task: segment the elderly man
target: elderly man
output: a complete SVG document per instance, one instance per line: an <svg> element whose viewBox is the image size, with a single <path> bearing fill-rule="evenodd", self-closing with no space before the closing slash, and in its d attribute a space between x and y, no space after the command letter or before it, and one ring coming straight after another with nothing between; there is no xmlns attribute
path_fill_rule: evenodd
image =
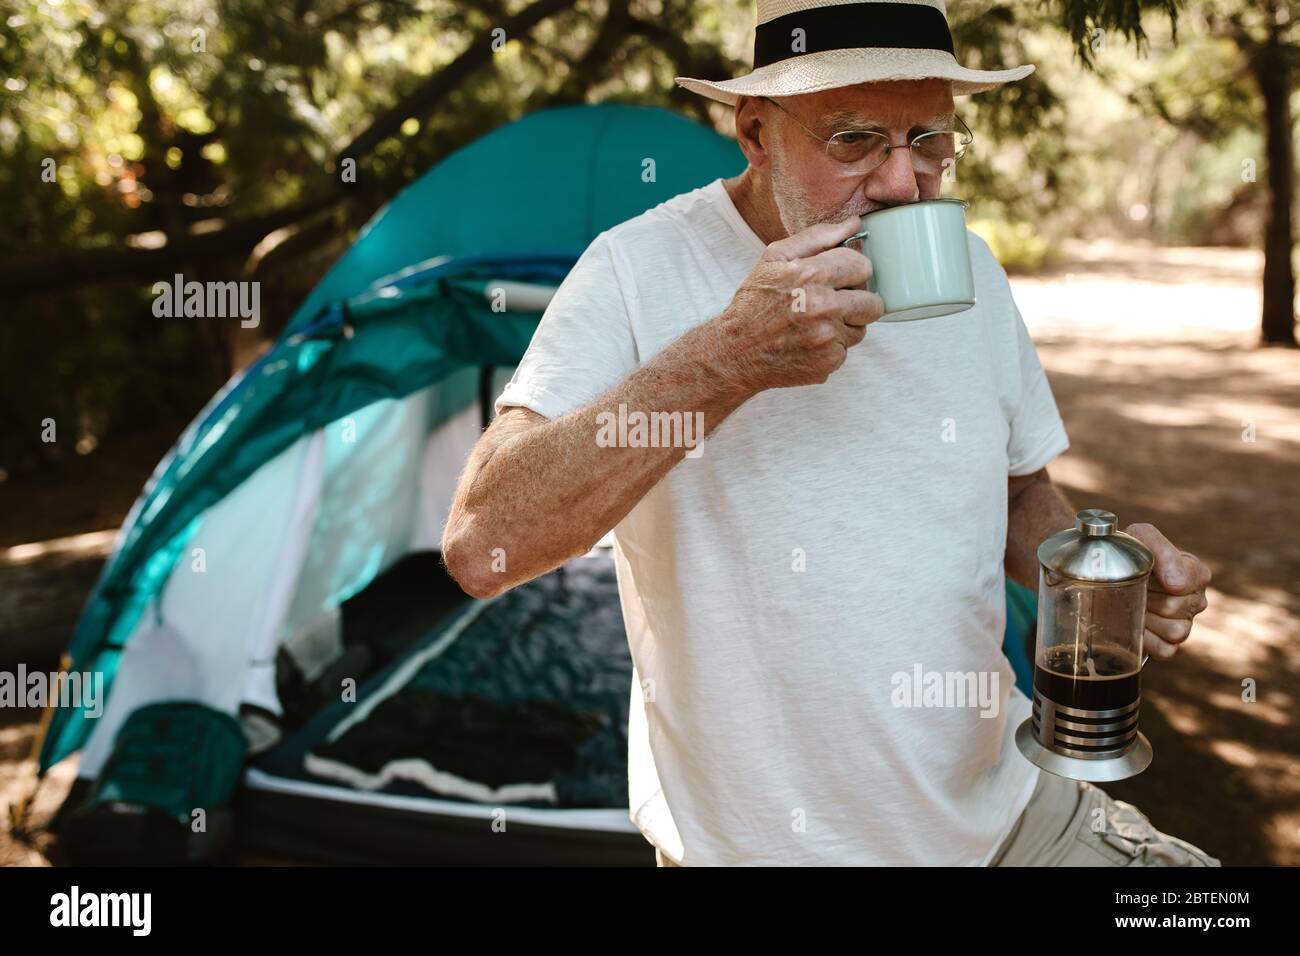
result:
<svg viewBox="0 0 1300 956"><path fill-rule="evenodd" d="M663 864L1217 865L1217 859L1153 828L1143 815L1093 786L1043 772L1018 754L1012 734L1031 709L1001 651L1005 576L1036 587L1035 547L1075 517L1045 469L1069 445L1047 381L1001 268L985 243L968 235L978 304L959 315L879 325L883 301L865 288L873 263L843 242L858 230L861 213L935 197L958 148L953 98L1023 77L1033 70L972 71L955 62L943 3L759 0L754 73L725 83L679 78L679 84L734 106L735 133L749 165L741 174L678 196L597 236L557 292L462 477L442 543L448 568L469 593L488 598L558 567L614 530L619 588L636 675L629 732L630 813ZM1145 649L1156 659L1171 658L1205 604L1208 568L1146 524L1129 527L1157 556L1146 617ZM987 675L996 694L990 706L898 707L891 677L923 671ZM695 448L600 441L609 420L628 411L701 416L707 441Z"/></svg>

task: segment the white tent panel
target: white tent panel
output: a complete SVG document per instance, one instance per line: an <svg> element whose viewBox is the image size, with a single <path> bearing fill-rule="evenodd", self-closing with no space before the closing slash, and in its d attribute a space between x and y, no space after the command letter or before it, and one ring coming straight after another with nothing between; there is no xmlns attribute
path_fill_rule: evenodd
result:
<svg viewBox="0 0 1300 956"><path fill-rule="evenodd" d="M411 551L440 550L442 535L460 475L474 445L481 433L481 413L477 403L466 407L429 435L423 449L417 515L411 527Z"/></svg>
<svg viewBox="0 0 1300 956"><path fill-rule="evenodd" d="M249 653L242 699L278 714L281 710L275 684L275 665L279 634L295 591L306 556L308 542L319 513L324 473L326 437L324 431L317 431L307 438L307 458L301 472L288 527L283 537L284 545L283 559L276 567L259 617L249 638Z"/></svg>
<svg viewBox="0 0 1300 956"><path fill-rule="evenodd" d="M264 465L204 514L156 602L146 609L124 648L108 704L86 744L78 774L96 777L110 753L118 729L129 714L145 704L186 698L234 714L244 692L247 660L273 620L276 601L283 601L286 572L296 575L284 556L299 552L306 530L299 501L320 486L323 458L319 443L309 435Z"/></svg>
<svg viewBox="0 0 1300 956"><path fill-rule="evenodd" d="M412 525L415 520L421 458L427 434L430 391L425 388L401 400L379 401L325 427L326 463L319 515L310 538L294 598L279 633L284 640L369 583L375 576L408 552Z"/></svg>
<svg viewBox="0 0 1300 956"><path fill-rule="evenodd" d="M424 449L420 477L419 502L410 545L411 551L440 550L442 536L460 476L475 444L482 433L482 410L478 402L473 402L447 420L429 435ZM492 380L489 388L490 400L495 400L513 376L514 366L493 369ZM489 415L495 415L489 406Z"/></svg>

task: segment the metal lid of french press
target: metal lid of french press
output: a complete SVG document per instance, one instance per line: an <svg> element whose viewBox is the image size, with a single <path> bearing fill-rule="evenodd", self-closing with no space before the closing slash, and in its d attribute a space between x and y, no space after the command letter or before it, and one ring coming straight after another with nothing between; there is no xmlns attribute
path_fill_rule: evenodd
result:
<svg viewBox="0 0 1300 956"><path fill-rule="evenodd" d="M1058 533L1044 540L1037 550L1038 560L1043 567L1062 577L1084 582L1104 584L1120 584L1138 579L1150 573L1154 566L1154 555L1140 540L1118 530L1115 513L1099 509L1087 509L1076 513L1075 527Z"/></svg>

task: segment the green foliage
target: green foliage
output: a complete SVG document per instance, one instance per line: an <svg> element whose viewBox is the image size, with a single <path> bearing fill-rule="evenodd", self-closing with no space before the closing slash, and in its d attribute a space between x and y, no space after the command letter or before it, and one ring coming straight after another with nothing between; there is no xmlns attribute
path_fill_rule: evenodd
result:
<svg viewBox="0 0 1300 956"><path fill-rule="evenodd" d="M1035 271L1043 267L1048 258L1050 247L1049 241L1038 234L1033 224L1026 222L1010 222L1000 219L971 219L968 224L970 229L986 241L997 259L1008 273Z"/></svg>
<svg viewBox="0 0 1300 956"><path fill-rule="evenodd" d="M410 134L388 138L359 160L359 183L344 194L329 161L336 151L402 95L475 43L489 43L488 29L522 4L470 8L447 0L292 0L162 0L147 4L121 0L12 0L0 22L0 200L7 212L0 253L4 262L74 250L167 244L319 197L338 197L341 223L353 227L438 158L524 111L524 90L544 87L547 76L516 36L473 81L452 88L432 115L419 116ZM187 279L251 279L247 246L125 278L61 291L7 297L15 320L0 327L0 468L13 472L66 458L78 438L167 421L179 427L227 377L237 328L231 323L155 318L150 309L152 284L182 270ZM258 278L302 295L329 260L314 256L308 273L288 262ZM49 417L59 424L59 443L41 443L39 423ZM290 294L262 330L271 333L294 304ZM575 45L584 31L572 23L562 43ZM594 13L570 15L591 24Z"/></svg>
<svg viewBox="0 0 1300 956"><path fill-rule="evenodd" d="M674 75L723 77L747 70L754 26L751 0L74 0L10 0L0 18L0 196L7 222L0 234L0 265L28 259L66 263L67 287L6 298L12 321L0 325L0 467L13 472L60 458L78 437L188 419L226 376L236 343L233 323L153 318L150 288L180 270L190 279L262 279L269 335L373 211L442 156L530 110L567 102L612 99L665 105L725 123L730 113L673 85ZM1047 4L967 0L948 6L961 62L986 69L1033 61L1040 69L1020 82L957 101L977 137L948 192L972 199L972 218L1036 225L990 227L990 236L1014 267L1029 266L1055 235L1115 224L1177 239L1204 226L1207 204L1226 202L1241 149L1258 149L1234 133L1257 122L1258 100L1232 34L1233 22L1257 40L1268 39L1259 13L1243 2L1216 0L1194 11L1195 28L1182 48L1172 43L1176 0L1062 0ZM192 236L299 207L273 244L252 257L247 242L187 256L156 270L134 267L87 285L77 281L86 262L71 251L149 246L184 250ZM492 50L493 33L540 2L548 15ZM356 183L343 188L333 161L360 137ZM424 96L443 71L474 53L487 53L444 87ZM39 443L39 422L51 416L61 424L59 446ZM1131 213L1145 203L1158 213L1135 226ZM363 132L379 121L386 132L367 144ZM41 178L52 164L57 181Z"/></svg>
<svg viewBox="0 0 1300 956"><path fill-rule="evenodd" d="M960 163L952 194L972 199L975 216L1033 220L1048 215L1061 184L1059 176L1067 144L1064 102L1040 69L1019 81L957 100L957 110L975 133L975 142ZM1036 32L1055 29L1042 12L1030 12L1003 2L954 4L949 16L960 61L976 69L999 69L1036 61L1025 40Z"/></svg>
<svg viewBox="0 0 1300 956"><path fill-rule="evenodd" d="M1142 16L1150 10L1164 15L1172 28L1176 30L1178 11L1182 0L1057 0L1058 19L1075 47L1081 63L1089 67L1093 66L1097 52L1104 47L1107 34L1114 34L1136 45L1140 53L1145 50L1148 40Z"/></svg>
<svg viewBox="0 0 1300 956"><path fill-rule="evenodd" d="M1155 206L1160 214L1152 224L1154 239L1171 244L1189 244L1198 242L1213 227L1223 210L1233 206L1245 204L1252 208L1255 220L1262 218L1266 202L1265 187L1261 181L1264 173L1262 136L1257 129L1242 127L1221 142L1204 145L1185 140L1176 147L1180 155L1170 157L1171 164L1182 158L1180 175L1167 177L1159 184Z"/></svg>

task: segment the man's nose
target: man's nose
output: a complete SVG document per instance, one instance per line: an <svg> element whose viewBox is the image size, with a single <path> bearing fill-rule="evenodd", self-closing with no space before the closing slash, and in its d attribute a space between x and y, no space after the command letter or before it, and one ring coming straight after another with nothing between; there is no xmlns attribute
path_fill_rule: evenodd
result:
<svg viewBox="0 0 1300 956"><path fill-rule="evenodd" d="M893 205L918 201L920 197L919 185L912 164L912 150L905 146L892 149L884 163L870 174L867 191L868 198L886 205Z"/></svg>

